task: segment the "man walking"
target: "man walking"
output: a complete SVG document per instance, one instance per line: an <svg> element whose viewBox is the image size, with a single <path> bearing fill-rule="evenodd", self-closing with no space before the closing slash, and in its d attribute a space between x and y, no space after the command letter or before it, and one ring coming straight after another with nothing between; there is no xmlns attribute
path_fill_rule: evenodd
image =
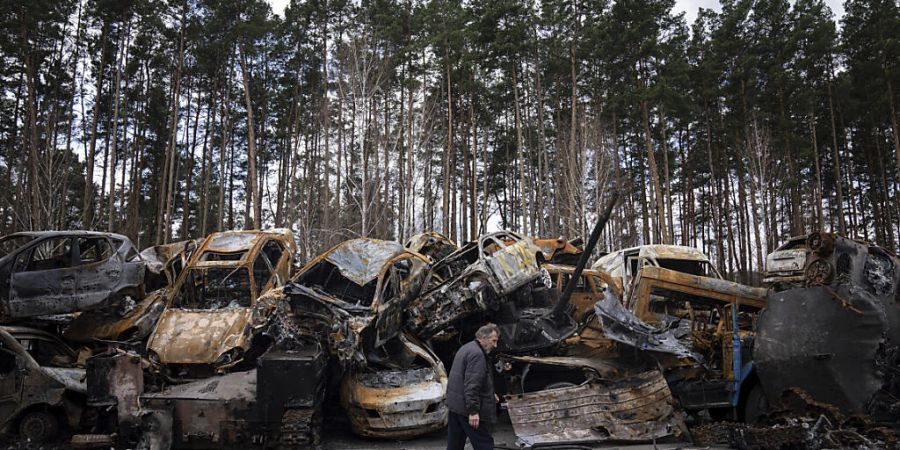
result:
<svg viewBox="0 0 900 450"><path fill-rule="evenodd" d="M463 450L467 437L475 450L493 450L494 443L492 435L493 427L496 422L496 399L493 383L493 378L487 356L497 345L500 333L497 325L489 323L476 330L476 339L460 347L453 360L449 377L446 400L449 411L447 450Z"/></svg>

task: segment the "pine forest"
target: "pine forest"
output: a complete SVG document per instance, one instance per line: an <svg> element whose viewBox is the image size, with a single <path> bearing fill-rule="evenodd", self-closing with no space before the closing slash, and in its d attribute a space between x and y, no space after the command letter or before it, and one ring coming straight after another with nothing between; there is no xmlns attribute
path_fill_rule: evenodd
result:
<svg viewBox="0 0 900 450"><path fill-rule="evenodd" d="M895 253L900 243L900 13L897 0L846 0L844 16L838 20L823 0L722 0L721 12L701 8L692 24L671 0L504 0L455 2L446 0L291 0L279 15L264 0L1 0L0 5L0 233L4 235L20 230L87 229L125 233L139 247L200 237L217 230L288 227L295 232L303 262L345 239L359 236L402 241L423 230L435 230L460 243L499 228L531 236L576 238L587 234L614 189L621 196L598 247L606 251L642 244L665 243L695 246L709 254L722 272L738 277L763 270L765 255L794 235L824 230L874 242Z"/></svg>

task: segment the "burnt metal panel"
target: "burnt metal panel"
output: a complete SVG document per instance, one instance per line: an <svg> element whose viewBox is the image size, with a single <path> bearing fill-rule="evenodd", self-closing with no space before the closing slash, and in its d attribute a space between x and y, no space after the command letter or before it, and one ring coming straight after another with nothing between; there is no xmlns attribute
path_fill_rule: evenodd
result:
<svg viewBox="0 0 900 450"><path fill-rule="evenodd" d="M610 383L588 382L578 386L546 390L510 396L507 401L511 422L521 444L527 447L608 441L628 441L632 442L651 441L668 436L680 435L683 425L680 415L674 410L672 395L660 371L655 370L642 373L632 378Z"/></svg>
<svg viewBox="0 0 900 450"><path fill-rule="evenodd" d="M268 352L259 359L257 373L257 399L259 406L259 417L262 421L280 423L284 409L315 409L322 400L327 357L323 350L316 345L310 345L297 350Z"/></svg>

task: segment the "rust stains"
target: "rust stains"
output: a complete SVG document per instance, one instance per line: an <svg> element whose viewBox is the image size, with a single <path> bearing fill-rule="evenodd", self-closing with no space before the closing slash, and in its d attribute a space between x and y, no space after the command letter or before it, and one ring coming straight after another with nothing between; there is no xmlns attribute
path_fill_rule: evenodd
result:
<svg viewBox="0 0 900 450"><path fill-rule="evenodd" d="M576 386L556 388L510 396L506 400L514 430L521 444L527 447L543 445L605 441L646 442L668 436L677 436L681 434L681 417L675 410L672 395L660 371L652 370L624 380L613 382L592 381Z"/></svg>

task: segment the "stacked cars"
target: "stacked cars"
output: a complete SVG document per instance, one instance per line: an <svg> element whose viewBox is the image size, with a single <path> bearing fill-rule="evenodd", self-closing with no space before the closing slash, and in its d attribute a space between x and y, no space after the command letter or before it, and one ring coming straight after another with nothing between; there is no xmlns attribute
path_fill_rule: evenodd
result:
<svg viewBox="0 0 900 450"><path fill-rule="evenodd" d="M521 444L531 446L608 441L641 442L686 435L685 414L753 419L786 387L805 384L821 396L800 354L808 352L801 342L785 346L787 317L797 316L793 296L816 298L833 289L842 313L819 307L823 320L859 311L883 322L880 328L857 333L870 346L852 360L874 365L865 393L839 375L850 354L813 361L834 373L826 387L838 386L855 409L874 397L883 400L873 411L890 412L895 379L887 369L896 358L890 302L898 284L897 260L879 248L822 234L794 240L771 256L770 292L724 280L701 251L687 247L652 245L611 252L586 269L594 235L583 250L578 241L535 239L505 230L486 234L460 246L436 232L413 236L405 244L362 237L342 242L294 270L296 244L290 230L216 232L202 239L157 246L138 253L123 235L81 232L22 233L0 240L0 283L4 283L0 341L0 425L30 440L48 440L64 427L76 432L72 446L216 447L316 445L326 404L338 405L357 435L386 439L408 439L446 426L447 363L483 322L497 323L502 337L492 365L497 388ZM21 284L27 278L57 280L40 289Z"/></svg>

